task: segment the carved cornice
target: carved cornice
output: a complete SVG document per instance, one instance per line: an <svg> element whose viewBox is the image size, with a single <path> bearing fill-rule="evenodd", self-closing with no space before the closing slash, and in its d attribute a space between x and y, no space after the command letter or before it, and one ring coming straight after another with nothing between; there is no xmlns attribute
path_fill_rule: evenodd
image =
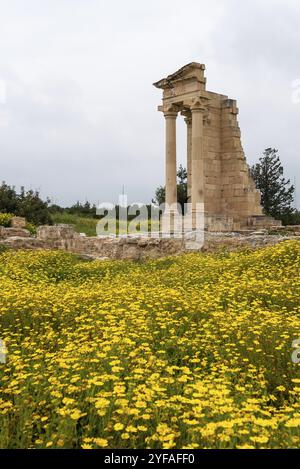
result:
<svg viewBox="0 0 300 469"><path fill-rule="evenodd" d="M206 79L202 76L205 70L205 66L206 65L194 62L191 62L178 70L174 73L152 84L157 88L162 89L168 89L173 88L173 84L175 81L184 79L187 74L194 70L196 78L198 76L198 80L205 83ZM200 71L200 76L196 73Z"/></svg>

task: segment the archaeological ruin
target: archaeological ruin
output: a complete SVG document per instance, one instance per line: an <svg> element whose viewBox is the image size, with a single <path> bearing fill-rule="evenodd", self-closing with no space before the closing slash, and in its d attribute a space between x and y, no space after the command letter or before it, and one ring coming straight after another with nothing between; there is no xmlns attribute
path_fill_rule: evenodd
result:
<svg viewBox="0 0 300 469"><path fill-rule="evenodd" d="M154 83L155 87L163 90L163 103L158 108L165 116L166 148L166 205L171 206L177 203L176 167L176 119L179 114L185 117L187 132L187 143L188 203L190 204L194 229L196 210L202 210L204 214L204 227L210 231L231 231L253 226L266 227L277 224L274 219L264 216L260 202L260 195L250 174L241 142L241 134L237 118L238 110L236 101L224 95L206 90L205 65L193 62L186 65L174 73Z"/></svg>
<svg viewBox="0 0 300 469"><path fill-rule="evenodd" d="M158 232L117 235L87 236L83 233L77 233L72 225L39 226L36 234L29 233L25 218L13 217L10 227L0 227L0 249L59 249L75 253L89 259L130 259L141 260L179 254L192 250L203 251L253 249L293 239L300 240L300 226L282 226L280 222L264 215L260 202L260 194L256 189L247 164L241 142L241 135L237 119L238 111L236 101L225 96L206 90L205 65L193 62L154 84L156 88L163 89L163 103L158 109L164 113L166 129L166 205L172 207L177 202L176 121L179 114L185 118L187 133L187 196L191 209L190 213L191 231L175 233L175 229L171 236L162 229ZM173 228L176 228L176 214L167 208L163 217L173 217ZM197 210L202 211L203 226L198 232L197 217ZM180 214L177 221L183 218Z"/></svg>

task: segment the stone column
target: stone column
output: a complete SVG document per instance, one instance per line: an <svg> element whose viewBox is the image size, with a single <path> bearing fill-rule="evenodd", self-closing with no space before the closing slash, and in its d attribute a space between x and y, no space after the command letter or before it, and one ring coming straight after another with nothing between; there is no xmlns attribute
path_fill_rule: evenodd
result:
<svg viewBox="0 0 300 469"><path fill-rule="evenodd" d="M191 106L192 116L192 157L191 155L192 163L192 178L191 199L193 219L193 228L195 228L195 215L198 210L199 212L199 205L197 208L197 204L204 204L204 159L203 136L203 123L205 108L198 102Z"/></svg>
<svg viewBox="0 0 300 469"><path fill-rule="evenodd" d="M169 110L164 113L166 124L166 195L165 199L167 205L177 204L177 178L176 155L176 125L177 111L173 110Z"/></svg>
<svg viewBox="0 0 300 469"><path fill-rule="evenodd" d="M192 177L192 118L193 117L189 116L185 118L185 120L187 127L187 195L188 203L192 202L191 201L191 197Z"/></svg>

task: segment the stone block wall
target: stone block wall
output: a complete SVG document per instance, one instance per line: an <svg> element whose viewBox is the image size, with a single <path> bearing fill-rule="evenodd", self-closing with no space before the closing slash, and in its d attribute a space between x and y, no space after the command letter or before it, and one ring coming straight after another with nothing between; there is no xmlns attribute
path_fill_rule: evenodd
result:
<svg viewBox="0 0 300 469"><path fill-rule="evenodd" d="M151 259L180 254L184 252L191 252L191 249L212 252L225 249L230 250L244 249L245 247L256 248L278 243L288 239L296 239L300 241L300 226L293 226L283 227L274 225L270 227L271 234L266 230L255 231L251 230L244 230L240 232L231 232L223 233L209 232L201 233L204 244L193 243L193 238L178 239L174 238L150 238L140 237L116 238L102 237L104 238L82 236L75 232L72 226L68 225L40 226L36 237L28 235L24 236L11 236L12 232L9 228L0 229L0 245L16 250L23 249L56 249L63 250L80 255L85 258L96 259L127 259L138 260ZM220 220L221 227L225 220ZM216 219L211 223L217 223Z"/></svg>
<svg viewBox="0 0 300 469"><path fill-rule="evenodd" d="M246 160L241 141L241 134L237 120L238 110L235 100L226 99L222 101L221 122L221 130L222 152L221 156L222 166L222 187L221 194L223 211L233 217L234 221L239 221L242 225L246 225L249 217L254 216L263 216L263 212L260 203L260 195L250 174L250 171Z"/></svg>
<svg viewBox="0 0 300 469"><path fill-rule="evenodd" d="M18 217L16 216L12 218L11 222L11 226L12 228L21 229L25 229L26 227L26 219L23 217Z"/></svg>
<svg viewBox="0 0 300 469"><path fill-rule="evenodd" d="M206 224L209 230L213 231L215 217L222 217L226 221L222 226L231 226L236 229L246 228L251 217L263 217L260 223L266 222L265 227L275 222L271 219L266 220L260 203L261 197L250 174L241 141L241 133L237 118L238 110L236 101L225 95L206 90L205 65L200 63L192 62L153 84L157 88L163 90L162 105L157 108L163 112L166 119L166 175L166 194L174 204L176 200L176 129L175 120L179 113L184 116L187 124L187 151L188 189L189 199L195 210L197 204L202 204L208 222L212 221L211 227Z"/></svg>
<svg viewBox="0 0 300 469"><path fill-rule="evenodd" d="M83 255L99 258L124 259L137 259L156 258L165 255L170 255L178 253L183 250L183 243L181 239L165 238L146 238L126 237L122 238L98 237L87 237L76 233L71 225L58 225L54 226L43 226L37 229L37 240L43 242L47 248L57 249L61 249Z"/></svg>
<svg viewBox="0 0 300 469"><path fill-rule="evenodd" d="M248 218L252 216L263 216L262 208L260 204L260 195L250 174L241 142L241 134L237 118L238 112L236 101L220 94L205 92L209 102L209 114L204 123L204 167L205 181L204 198L205 210L208 214L225 216L234 223L239 223L240 228L248 224Z"/></svg>

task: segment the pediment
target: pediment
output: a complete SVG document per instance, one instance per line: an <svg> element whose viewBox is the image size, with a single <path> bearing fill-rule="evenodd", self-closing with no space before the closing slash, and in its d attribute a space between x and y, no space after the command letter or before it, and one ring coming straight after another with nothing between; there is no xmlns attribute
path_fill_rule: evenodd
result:
<svg viewBox="0 0 300 469"><path fill-rule="evenodd" d="M180 69L164 78L152 84L157 88L165 90L175 87L175 83L193 79L198 82L205 83L204 73L205 65L196 62L192 62L188 64L180 68Z"/></svg>

